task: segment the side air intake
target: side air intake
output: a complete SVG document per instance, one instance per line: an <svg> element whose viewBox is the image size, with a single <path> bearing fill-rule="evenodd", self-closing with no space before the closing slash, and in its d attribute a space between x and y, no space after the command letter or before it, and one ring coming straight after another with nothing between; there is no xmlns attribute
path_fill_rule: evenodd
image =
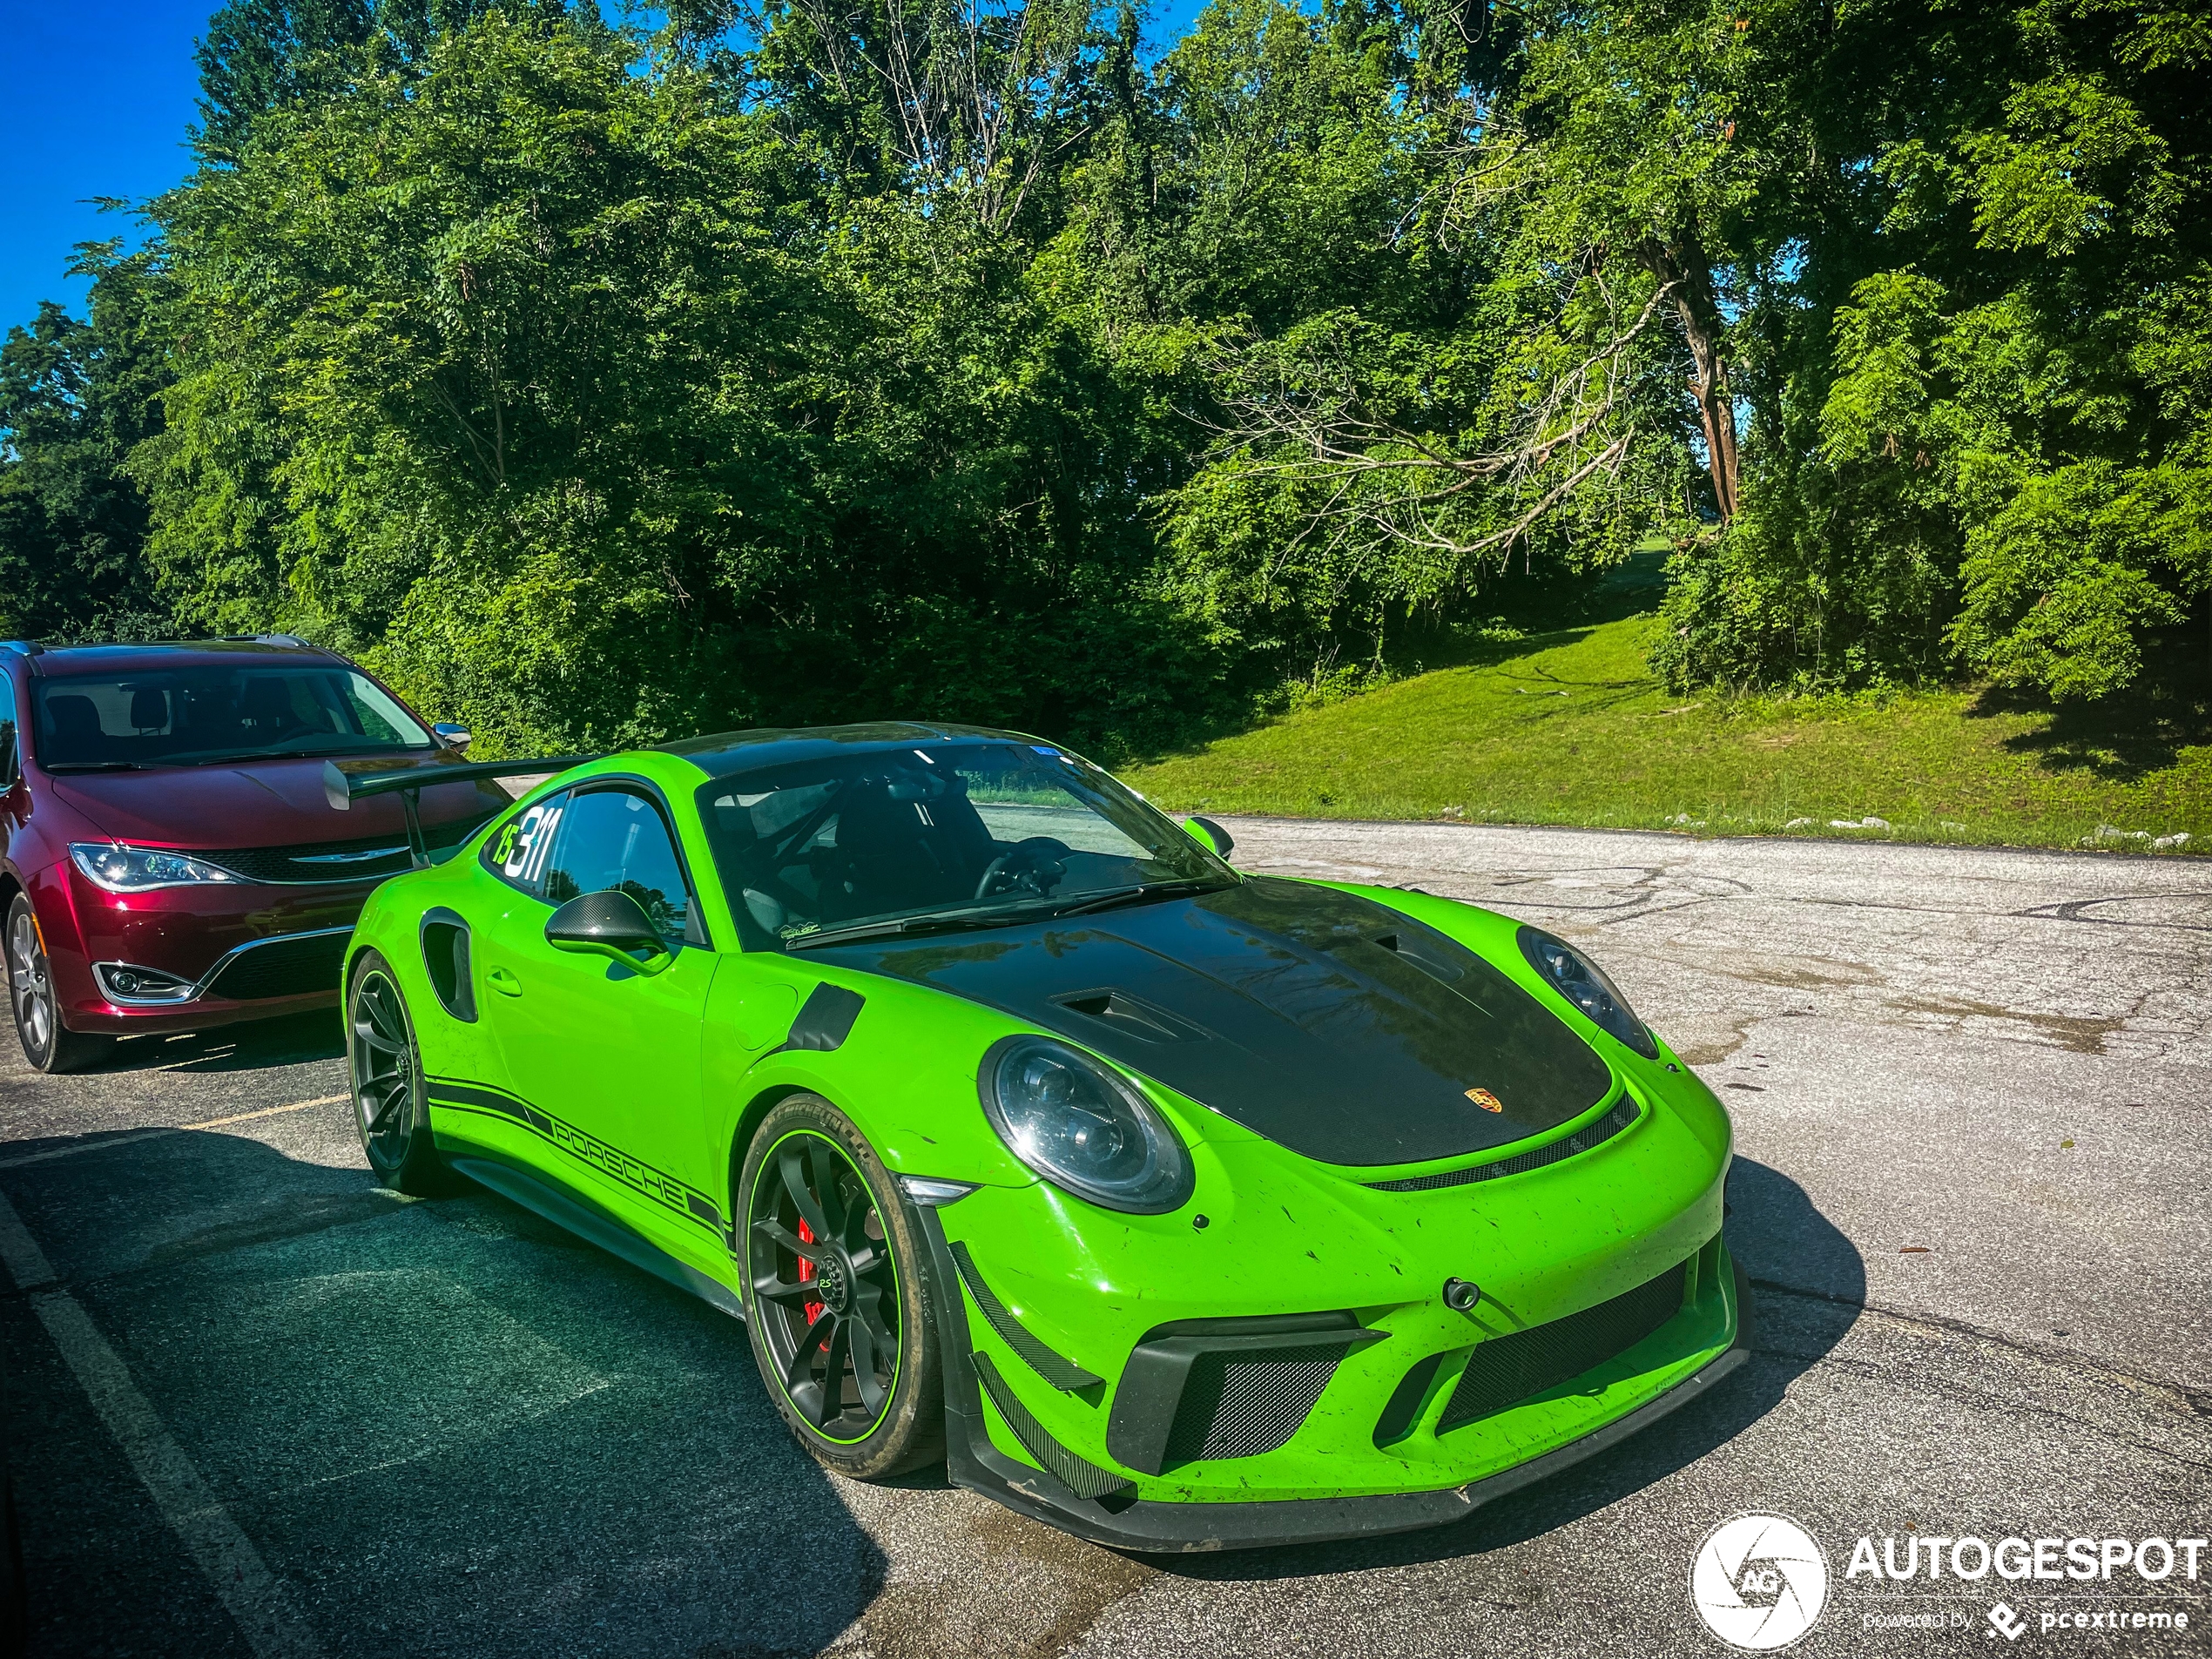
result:
<svg viewBox="0 0 2212 1659"><path fill-rule="evenodd" d="M1175 1322L1155 1328L1133 1351L1115 1393L1108 1426L1108 1449L1124 1466L1157 1475L1174 1464L1202 1460L1257 1456L1279 1448L1298 1431L1346 1353L1388 1334L1363 1328L1352 1312L1342 1311L1315 1314Z"/></svg>

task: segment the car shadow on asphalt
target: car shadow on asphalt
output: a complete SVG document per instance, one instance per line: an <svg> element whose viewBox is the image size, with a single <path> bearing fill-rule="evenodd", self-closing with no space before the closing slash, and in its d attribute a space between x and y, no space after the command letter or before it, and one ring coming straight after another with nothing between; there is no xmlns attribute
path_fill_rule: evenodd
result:
<svg viewBox="0 0 2212 1659"><path fill-rule="evenodd" d="M0 1190L167 1431L322 1635L354 1652L501 1654L621 1651L752 1655L813 1653L832 1644L883 1587L889 1562L774 1412L738 1322L485 1190L414 1202L375 1186L365 1170L302 1160L239 1134L125 1132L11 1143L11 1153L50 1155L0 1173ZM0 1293L16 1487L44 1654L244 1651L237 1632L24 1296Z"/></svg>
<svg viewBox="0 0 2212 1659"><path fill-rule="evenodd" d="M1738 1156L1729 1176L1727 1242L1753 1280L1750 1360L1707 1393L1628 1440L1531 1487L1508 1494L1453 1525L1422 1532L1235 1554L1143 1556L1148 1566L1192 1580L1244 1581L1312 1577L1473 1556L1515 1545L1573 1523L1650 1487L1730 1441L1779 1405L1791 1382L1841 1342L1864 1307L1865 1264L1856 1246L1818 1211L1799 1184L1770 1167Z"/></svg>
<svg viewBox="0 0 2212 1659"><path fill-rule="evenodd" d="M208 1031L172 1035L154 1034L125 1037L85 1076L165 1069L202 1074L252 1070L341 1057L344 1052L343 1031L338 1011L333 1008L216 1028Z"/></svg>

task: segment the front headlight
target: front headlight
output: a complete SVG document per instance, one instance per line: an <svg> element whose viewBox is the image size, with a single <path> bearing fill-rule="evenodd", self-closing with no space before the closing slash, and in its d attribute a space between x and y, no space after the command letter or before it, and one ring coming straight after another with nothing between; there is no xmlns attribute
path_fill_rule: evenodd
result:
<svg viewBox="0 0 2212 1659"><path fill-rule="evenodd" d="M181 885L237 881L240 879L227 870L179 853L113 844L71 844L69 851L77 867L97 885L110 892L128 893Z"/></svg>
<svg viewBox="0 0 2212 1659"><path fill-rule="evenodd" d="M1172 1129L1144 1097L1124 1079L1067 1045L1043 1037L1019 1036L1002 1040L986 1052L978 1076L982 1105L995 1130L1015 1155L1036 1173L1074 1195L1108 1208L1136 1214L1174 1211L1189 1198L1195 1180L1190 1157Z"/></svg>
<svg viewBox="0 0 2212 1659"><path fill-rule="evenodd" d="M1517 938L1526 957L1548 981L1596 1024L1648 1060L1657 1058L1657 1045L1649 1030L1632 1012L1623 995L1590 959L1561 940L1541 930L1523 925Z"/></svg>

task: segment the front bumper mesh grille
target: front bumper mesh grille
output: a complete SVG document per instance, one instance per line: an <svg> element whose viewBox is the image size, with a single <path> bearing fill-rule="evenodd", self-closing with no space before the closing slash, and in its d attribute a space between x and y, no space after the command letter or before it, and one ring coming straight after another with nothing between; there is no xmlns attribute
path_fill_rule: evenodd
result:
<svg viewBox="0 0 2212 1659"><path fill-rule="evenodd" d="M1438 1423L1439 1434L1467 1425L1558 1386L1607 1361L1656 1332L1683 1307L1687 1285L1686 1269L1679 1264L1619 1297L1557 1320L1478 1344Z"/></svg>
<svg viewBox="0 0 2212 1659"><path fill-rule="evenodd" d="M1366 1184L1372 1190L1401 1193L1447 1188L1525 1172L1547 1166L1590 1150L1619 1134L1635 1122L1641 1109L1635 1097L1624 1091L1619 1102L1608 1112L1576 1131L1522 1154L1489 1163L1446 1172Z"/></svg>
<svg viewBox="0 0 2212 1659"><path fill-rule="evenodd" d="M1167 1460L1170 1464L1197 1460L1256 1456L1277 1450L1289 1440L1306 1419L1349 1348L1348 1345L1320 1348L1307 1346L1235 1352L1203 1352L1194 1362L1168 1438Z"/></svg>

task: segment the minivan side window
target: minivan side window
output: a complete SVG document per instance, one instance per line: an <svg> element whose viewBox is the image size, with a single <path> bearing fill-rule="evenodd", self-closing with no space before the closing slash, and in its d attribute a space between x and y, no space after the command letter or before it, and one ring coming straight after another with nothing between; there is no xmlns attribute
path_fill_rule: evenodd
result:
<svg viewBox="0 0 2212 1659"><path fill-rule="evenodd" d="M489 836L480 858L484 869L504 882L533 897L541 897L545 864L570 799L570 792L563 791L542 799L503 822Z"/></svg>
<svg viewBox="0 0 2212 1659"><path fill-rule="evenodd" d="M12 678L4 667L0 667L0 791L11 786L20 770L19 741L16 696Z"/></svg>
<svg viewBox="0 0 2212 1659"><path fill-rule="evenodd" d="M556 906L583 894L610 889L626 892L637 900L663 936L674 942L704 943L683 865L660 810L648 794L629 788L601 788L574 791L555 828L553 850L545 860L541 897Z"/></svg>

